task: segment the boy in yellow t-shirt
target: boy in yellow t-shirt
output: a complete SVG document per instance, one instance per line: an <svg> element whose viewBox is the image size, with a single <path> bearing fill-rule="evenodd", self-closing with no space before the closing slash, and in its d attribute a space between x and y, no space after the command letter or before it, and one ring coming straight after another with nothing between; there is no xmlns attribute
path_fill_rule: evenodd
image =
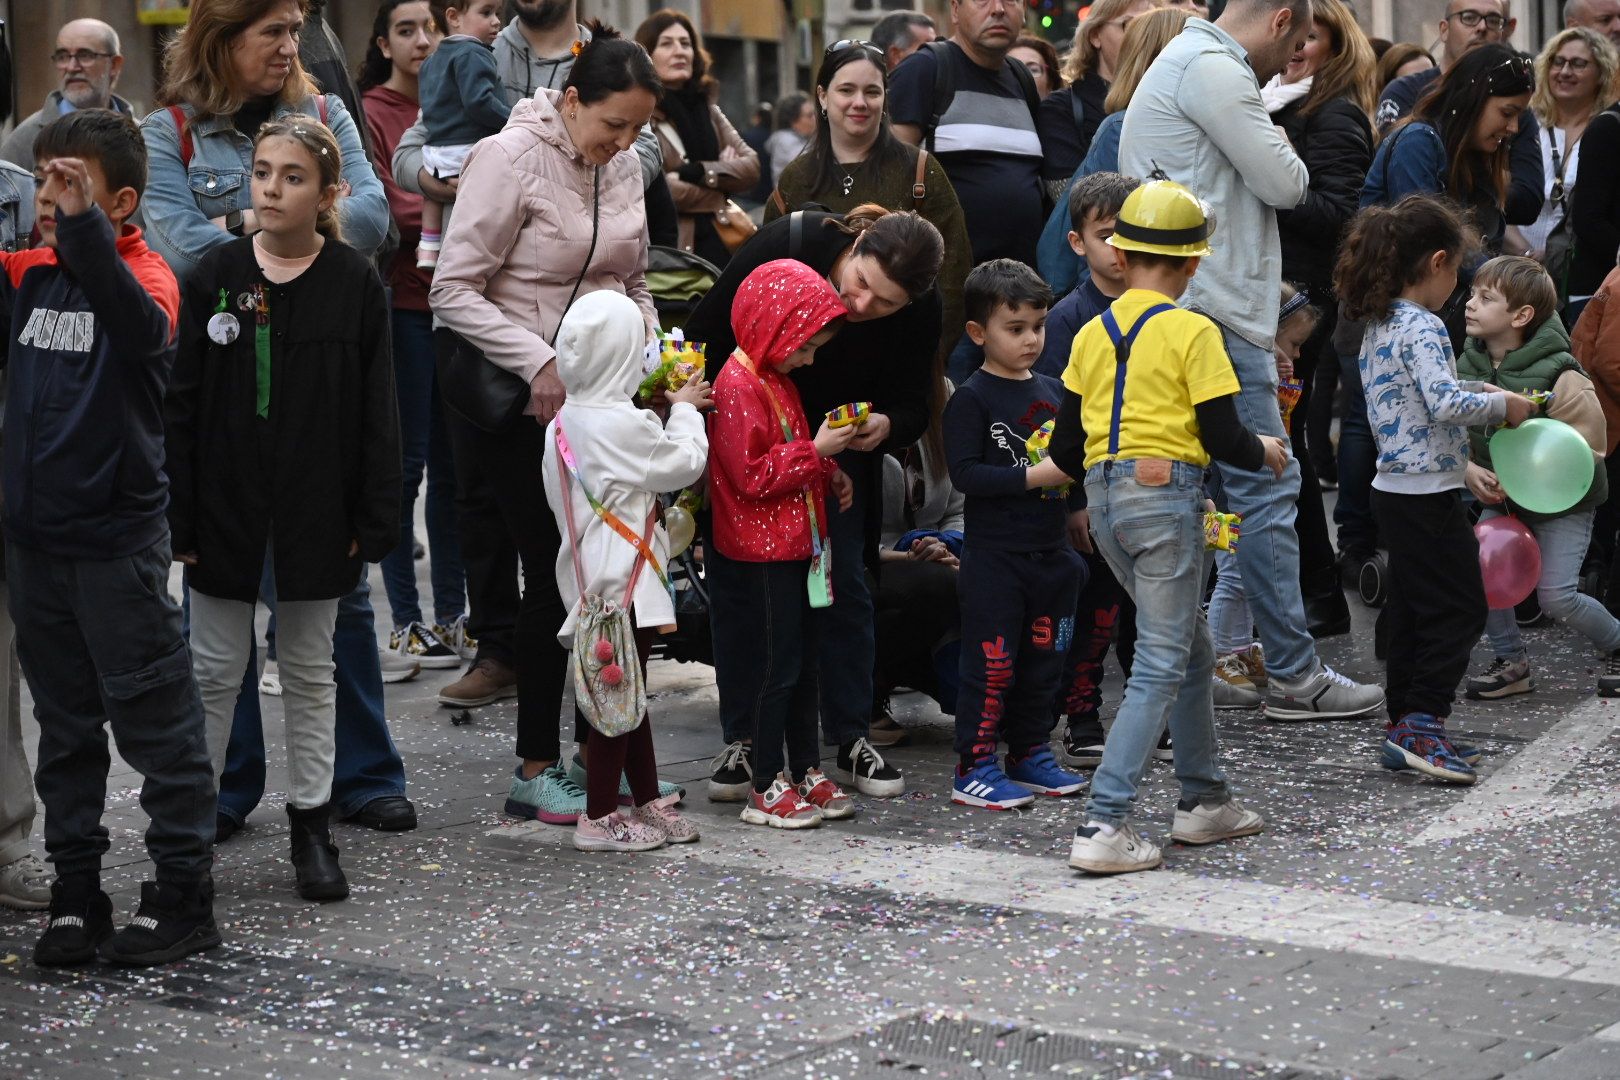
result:
<svg viewBox="0 0 1620 1080"><path fill-rule="evenodd" d="M1204 316L1175 306L1209 247L1211 226L1202 205L1185 187L1155 179L1128 196L1108 243L1129 289L1076 336L1064 378L1065 391L1051 445L1051 457L1068 475L1083 477L1095 543L1137 606L1137 651L1121 707L1092 782L1085 822L1076 832L1069 864L1092 873L1120 873L1154 868L1163 860L1158 847L1140 837L1127 821L1142 774L1168 721L1181 792L1171 836L1182 843L1201 844L1258 833L1264 820L1234 801L1218 762L1211 697L1212 643L1200 606L1207 567L1202 527L1204 470L1213 457L1251 471L1266 466L1280 474L1286 463L1286 442L1245 430L1233 404L1240 387L1216 325Z"/></svg>

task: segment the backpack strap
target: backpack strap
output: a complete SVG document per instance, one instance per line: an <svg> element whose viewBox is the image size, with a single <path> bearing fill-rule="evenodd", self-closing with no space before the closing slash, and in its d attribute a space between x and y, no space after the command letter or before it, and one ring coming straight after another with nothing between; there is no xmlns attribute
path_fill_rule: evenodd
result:
<svg viewBox="0 0 1620 1080"><path fill-rule="evenodd" d="M924 136L924 146L930 151L935 150L935 135L943 117L949 109L956 92L955 69L948 56L949 40L938 40L920 46L919 51L926 50L934 60L934 70L931 118Z"/></svg>
<svg viewBox="0 0 1620 1080"><path fill-rule="evenodd" d="M1074 87L1070 87L1070 105L1072 118L1077 132L1082 131L1085 114L1084 103Z"/></svg>
<svg viewBox="0 0 1620 1080"><path fill-rule="evenodd" d="M786 214L788 211L783 197L779 188L774 188L771 194L770 199L777 209L779 214Z"/></svg>
<svg viewBox="0 0 1620 1080"><path fill-rule="evenodd" d="M1115 456L1119 453L1120 431L1125 389L1127 364L1135 341L1147 322L1155 316L1176 309L1174 304L1162 303L1150 307L1140 315L1128 332L1122 333L1111 307L1105 310L1101 317L1104 328L1115 348L1116 367L1108 450L1109 456Z"/></svg>
<svg viewBox="0 0 1620 1080"><path fill-rule="evenodd" d="M803 243L804 221L805 211L794 211L789 217L789 237L788 258L798 260Z"/></svg>
<svg viewBox="0 0 1620 1080"><path fill-rule="evenodd" d="M317 105L318 117L323 126L329 126L329 107L327 98L324 93L318 93L314 95Z"/></svg>
<svg viewBox="0 0 1620 1080"><path fill-rule="evenodd" d="M1033 76L1021 62L1009 58L1004 61L1023 91L1025 99L1032 121L1037 119L1041 98Z"/></svg>
<svg viewBox="0 0 1620 1080"><path fill-rule="evenodd" d="M921 212L927 197L926 178L926 169L929 156L928 151L919 147L912 191L914 210Z"/></svg>
<svg viewBox="0 0 1620 1080"><path fill-rule="evenodd" d="M194 146L188 127L186 114L180 105L169 105L167 109L176 126L179 143L180 157L183 169L188 169L194 153Z"/></svg>

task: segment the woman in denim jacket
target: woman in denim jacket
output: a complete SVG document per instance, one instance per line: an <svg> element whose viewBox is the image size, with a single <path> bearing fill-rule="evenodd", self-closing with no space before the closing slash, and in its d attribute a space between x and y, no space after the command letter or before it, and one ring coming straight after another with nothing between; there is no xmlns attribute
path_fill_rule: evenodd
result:
<svg viewBox="0 0 1620 1080"><path fill-rule="evenodd" d="M342 175L348 190L339 207L345 240L368 257L381 244L388 230L388 210L382 186L366 157L356 124L338 95L322 95L300 65L298 51L303 18L300 0L193 0L189 24L167 49L160 108L141 122L150 160L143 214L149 244L162 255L183 285L207 250L257 230L250 198L252 138L263 122L302 112L332 129L342 152Z"/></svg>

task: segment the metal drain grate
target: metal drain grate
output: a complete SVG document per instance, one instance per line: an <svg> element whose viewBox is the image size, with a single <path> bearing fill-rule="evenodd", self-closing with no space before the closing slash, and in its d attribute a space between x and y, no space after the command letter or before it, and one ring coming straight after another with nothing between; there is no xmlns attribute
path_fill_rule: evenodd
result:
<svg viewBox="0 0 1620 1080"><path fill-rule="evenodd" d="M900 1080L913 1077L946 1080L971 1080L1037 1075L1116 1080L1139 1077L1160 1080L1327 1080L1329 1075L1150 1047L1124 1041L1102 1040L970 1017L960 1018L920 1013L894 1020L884 1027L817 1048L789 1061L777 1063L759 1074L762 1080L814 1077L818 1080Z"/></svg>

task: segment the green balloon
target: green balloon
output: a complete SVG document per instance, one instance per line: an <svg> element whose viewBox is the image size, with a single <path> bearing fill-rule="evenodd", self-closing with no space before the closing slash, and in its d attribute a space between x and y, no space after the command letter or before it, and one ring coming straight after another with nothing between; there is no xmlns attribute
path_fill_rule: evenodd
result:
<svg viewBox="0 0 1620 1080"><path fill-rule="evenodd" d="M1512 501L1524 509L1543 514L1561 513L1578 503L1590 489L1595 469L1594 453L1583 437L1565 422L1537 416L1524 422L1516 428L1503 428L1490 437L1490 451L1493 468L1502 487Z"/></svg>

